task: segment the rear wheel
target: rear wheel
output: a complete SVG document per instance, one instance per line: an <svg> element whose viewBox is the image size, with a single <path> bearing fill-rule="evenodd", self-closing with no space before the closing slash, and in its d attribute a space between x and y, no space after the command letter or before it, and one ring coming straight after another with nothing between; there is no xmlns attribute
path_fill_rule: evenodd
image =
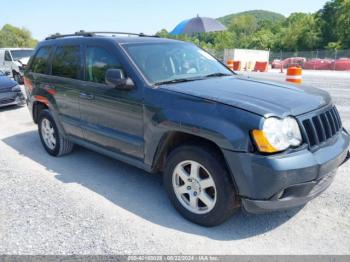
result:
<svg viewBox="0 0 350 262"><path fill-rule="evenodd" d="M236 209L235 200L235 190L228 173L221 158L209 148L194 146L191 145L187 146L182 146L174 150L168 157L164 175L164 184L173 205L184 217L193 222L205 226L214 226L220 224L230 217Z"/></svg>
<svg viewBox="0 0 350 262"><path fill-rule="evenodd" d="M60 134L56 124L49 110L45 109L46 110L41 111L39 116L38 127L39 135L42 143L45 149L50 155L57 156L61 156L69 153L72 151L74 144Z"/></svg>
<svg viewBox="0 0 350 262"><path fill-rule="evenodd" d="M18 73L14 71L13 73L13 77L14 79L18 84L22 84L22 80L20 74L18 74Z"/></svg>

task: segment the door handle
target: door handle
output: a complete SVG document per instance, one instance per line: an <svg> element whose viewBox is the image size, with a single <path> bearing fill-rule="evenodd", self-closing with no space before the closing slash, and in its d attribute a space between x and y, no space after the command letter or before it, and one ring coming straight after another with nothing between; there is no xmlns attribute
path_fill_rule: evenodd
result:
<svg viewBox="0 0 350 262"><path fill-rule="evenodd" d="M85 93L80 93L80 98L89 100L93 100L94 99L94 95Z"/></svg>

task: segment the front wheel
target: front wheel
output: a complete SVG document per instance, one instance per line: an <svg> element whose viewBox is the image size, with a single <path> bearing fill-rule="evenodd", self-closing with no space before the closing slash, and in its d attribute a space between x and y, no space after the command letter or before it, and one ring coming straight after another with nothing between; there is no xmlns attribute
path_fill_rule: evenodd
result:
<svg viewBox="0 0 350 262"><path fill-rule="evenodd" d="M187 146L182 146L176 149L169 155L165 169L164 176L164 184L173 205L185 218L195 223L205 226L214 226L220 224L230 217L236 209L235 192L234 187L230 179L222 159L210 148L189 145Z"/></svg>

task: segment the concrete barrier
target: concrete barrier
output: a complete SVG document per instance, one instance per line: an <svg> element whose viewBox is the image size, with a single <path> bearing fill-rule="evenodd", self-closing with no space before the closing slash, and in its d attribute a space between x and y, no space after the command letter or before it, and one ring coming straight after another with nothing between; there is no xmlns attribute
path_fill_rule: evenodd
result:
<svg viewBox="0 0 350 262"><path fill-rule="evenodd" d="M268 62L258 62L258 60L255 64L254 71L259 72L267 72L268 70Z"/></svg>

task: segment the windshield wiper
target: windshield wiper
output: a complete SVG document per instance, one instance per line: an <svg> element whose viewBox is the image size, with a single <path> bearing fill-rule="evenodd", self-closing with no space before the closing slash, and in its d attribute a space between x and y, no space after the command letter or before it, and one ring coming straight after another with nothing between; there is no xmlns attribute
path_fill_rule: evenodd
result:
<svg viewBox="0 0 350 262"><path fill-rule="evenodd" d="M156 82L155 85L171 84L177 83L188 82L198 80L197 78L192 79L184 78L179 78L181 79L166 80L167 81Z"/></svg>
<svg viewBox="0 0 350 262"><path fill-rule="evenodd" d="M222 73L217 72L219 73L214 73L203 76L206 78L215 77L232 76L232 74Z"/></svg>
<svg viewBox="0 0 350 262"><path fill-rule="evenodd" d="M194 81L198 80L202 80L206 78L214 77L231 76L232 76L231 74L219 73L212 73L214 74L209 74L202 77L194 78L181 78L177 79L169 80L158 82L155 83L155 85L170 84L186 82Z"/></svg>

